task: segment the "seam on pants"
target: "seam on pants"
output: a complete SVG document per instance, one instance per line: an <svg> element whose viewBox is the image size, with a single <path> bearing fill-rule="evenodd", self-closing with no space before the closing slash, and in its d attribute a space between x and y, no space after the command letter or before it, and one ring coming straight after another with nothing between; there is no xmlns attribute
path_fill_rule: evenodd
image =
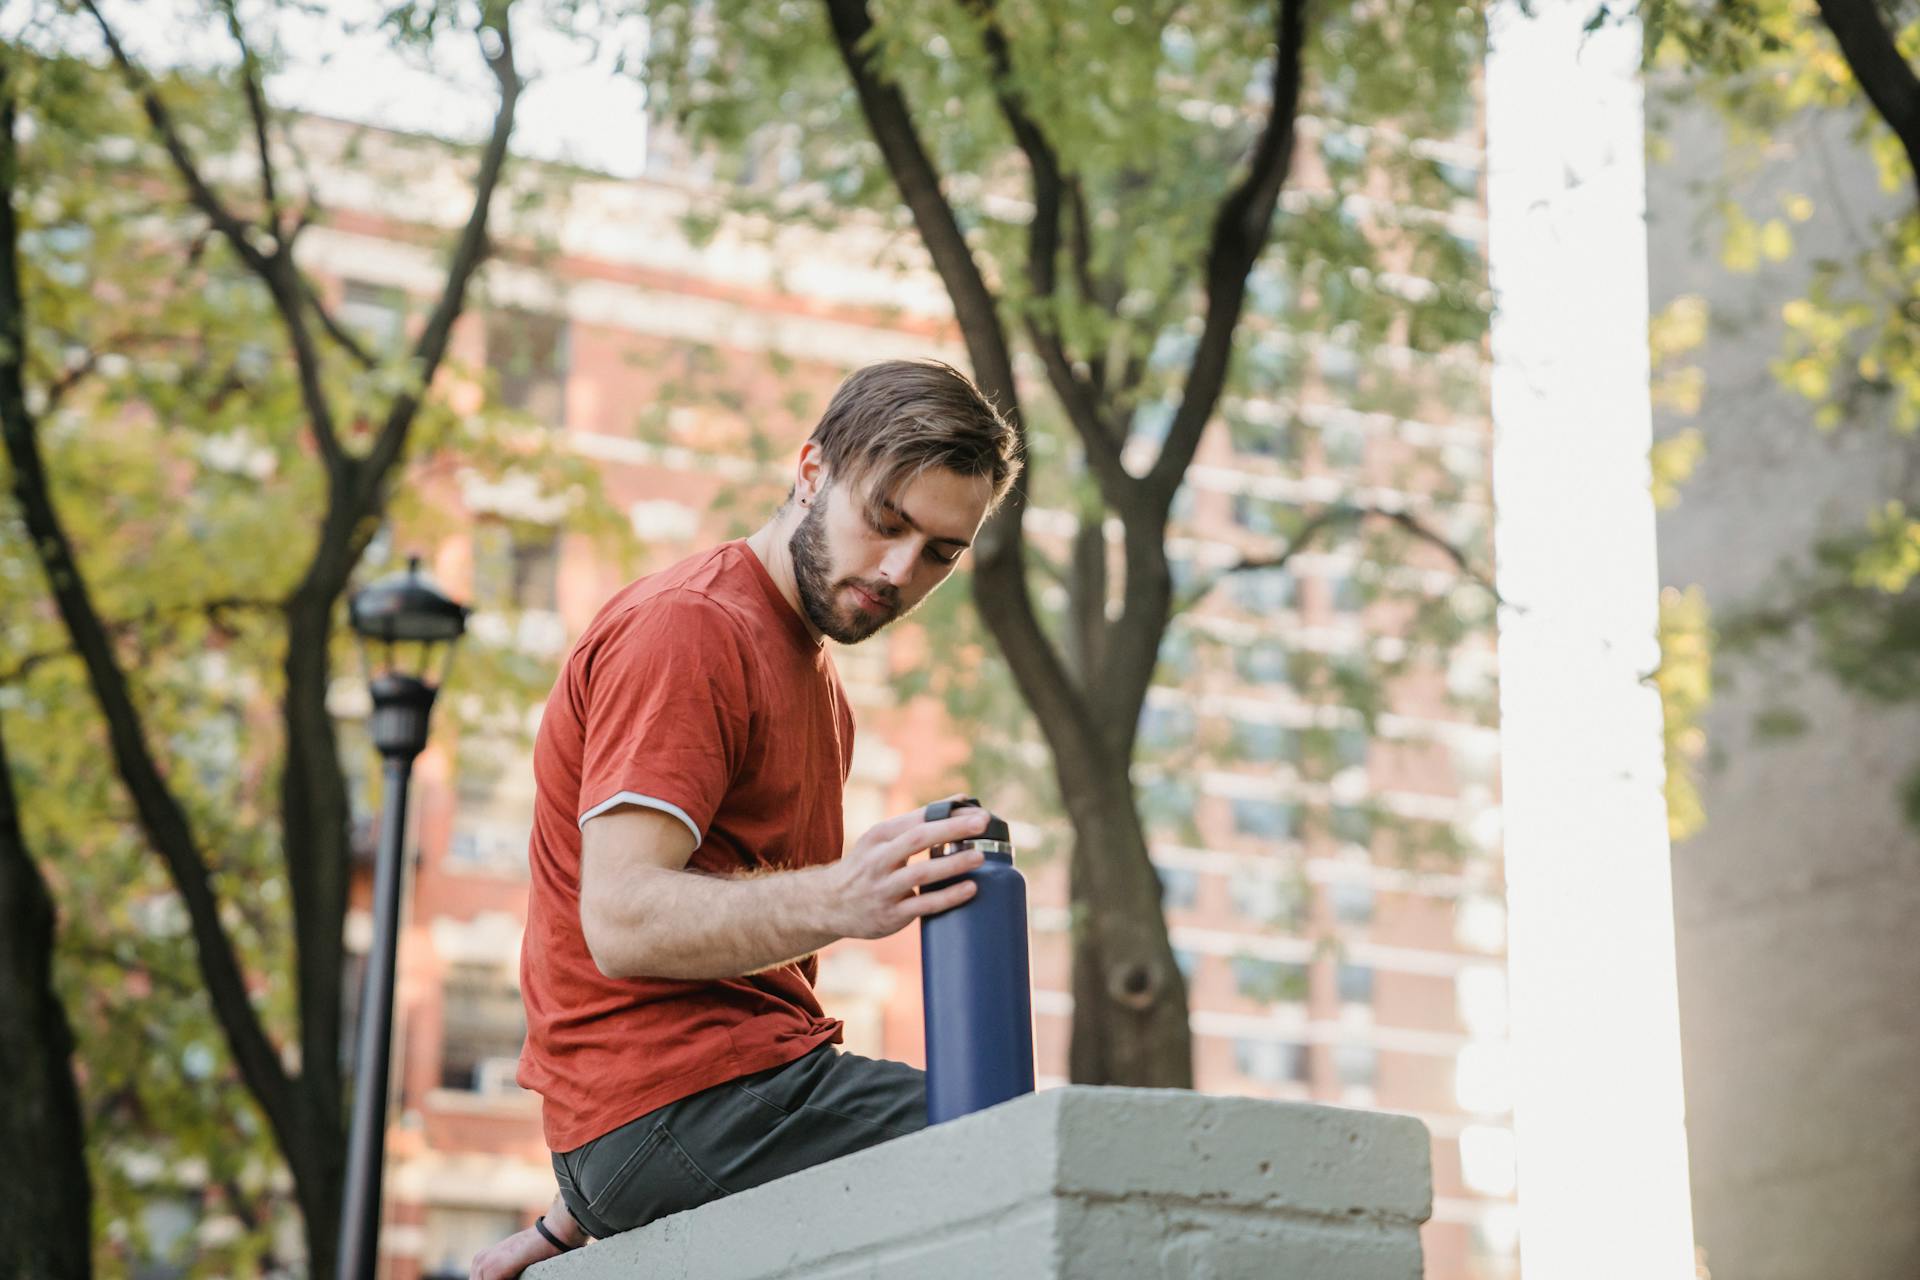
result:
<svg viewBox="0 0 1920 1280"><path fill-rule="evenodd" d="M839 1119L866 1125L897 1137L907 1136L918 1130L901 1129L882 1123L869 1117L844 1112L809 1102L801 1105L797 1110L804 1111L814 1111L833 1116Z"/></svg>
<svg viewBox="0 0 1920 1280"><path fill-rule="evenodd" d="M593 1237L603 1239L615 1233L591 1209L589 1200L580 1189L574 1178L565 1154L556 1153L554 1159L556 1179L560 1186L563 1201L578 1223Z"/></svg>
<svg viewBox="0 0 1920 1280"><path fill-rule="evenodd" d="M663 1122L658 1128L663 1140L660 1145L670 1148L671 1154L675 1155L684 1165L687 1170L709 1186L718 1194L723 1196L733 1194L709 1175L691 1156L672 1134Z"/></svg>
<svg viewBox="0 0 1920 1280"><path fill-rule="evenodd" d="M589 1201L589 1208L597 1217L600 1208L614 1192L623 1188L632 1175L637 1165L660 1144L666 1133L664 1124L656 1123L646 1138L630 1152L607 1181Z"/></svg>
<svg viewBox="0 0 1920 1280"><path fill-rule="evenodd" d="M736 1086L744 1093L779 1113L784 1117L793 1114L790 1110L764 1096L745 1084L740 1084L736 1082Z"/></svg>

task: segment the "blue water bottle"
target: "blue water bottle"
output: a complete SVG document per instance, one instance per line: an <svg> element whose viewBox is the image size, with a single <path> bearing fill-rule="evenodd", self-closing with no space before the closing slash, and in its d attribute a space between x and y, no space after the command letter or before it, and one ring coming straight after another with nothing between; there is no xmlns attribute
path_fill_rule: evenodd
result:
<svg viewBox="0 0 1920 1280"><path fill-rule="evenodd" d="M923 989L926 1044L928 1122L934 1125L1034 1091L1034 1061L1026 885L1013 864L1013 849L1006 821L992 815L980 836L929 850L936 859L975 849L985 854L983 864L965 876L978 886L974 897L954 908L922 919ZM925 820L938 821L978 802L964 799L929 805ZM948 879L928 889L956 882Z"/></svg>

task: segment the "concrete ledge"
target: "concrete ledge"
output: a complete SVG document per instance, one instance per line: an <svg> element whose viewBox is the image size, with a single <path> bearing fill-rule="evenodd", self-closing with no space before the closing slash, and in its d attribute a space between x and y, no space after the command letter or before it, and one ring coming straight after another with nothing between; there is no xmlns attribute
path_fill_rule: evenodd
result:
<svg viewBox="0 0 1920 1280"><path fill-rule="evenodd" d="M1302 1280L1418 1280L1422 1270L1418 1228L1431 1212L1429 1142L1425 1127L1413 1119L1345 1109L1158 1090L1069 1087L1042 1092L737 1194L529 1269L528 1280L800 1280L878 1280L890 1276L928 1280L1091 1280L1298 1277Z"/></svg>

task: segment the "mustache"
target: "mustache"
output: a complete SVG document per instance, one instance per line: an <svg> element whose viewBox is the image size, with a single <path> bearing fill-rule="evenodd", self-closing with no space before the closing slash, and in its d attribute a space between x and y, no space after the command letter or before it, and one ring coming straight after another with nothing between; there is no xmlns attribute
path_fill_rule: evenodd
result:
<svg viewBox="0 0 1920 1280"><path fill-rule="evenodd" d="M899 608L899 589L891 584L875 584L851 577L841 579L840 586L853 586L871 596L890 610Z"/></svg>

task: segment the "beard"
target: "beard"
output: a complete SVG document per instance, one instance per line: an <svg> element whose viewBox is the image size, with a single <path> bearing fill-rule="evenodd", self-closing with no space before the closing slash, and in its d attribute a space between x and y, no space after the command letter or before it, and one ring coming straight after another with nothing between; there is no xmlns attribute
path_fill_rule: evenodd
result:
<svg viewBox="0 0 1920 1280"><path fill-rule="evenodd" d="M825 492L809 509L789 539L789 551L794 569L798 593L804 613L816 630L838 643L851 645L865 640L900 615L899 589L889 584L868 582L852 577L833 579L824 520ZM878 614L864 610L843 608L837 603L841 590L854 586L880 602L884 609Z"/></svg>

